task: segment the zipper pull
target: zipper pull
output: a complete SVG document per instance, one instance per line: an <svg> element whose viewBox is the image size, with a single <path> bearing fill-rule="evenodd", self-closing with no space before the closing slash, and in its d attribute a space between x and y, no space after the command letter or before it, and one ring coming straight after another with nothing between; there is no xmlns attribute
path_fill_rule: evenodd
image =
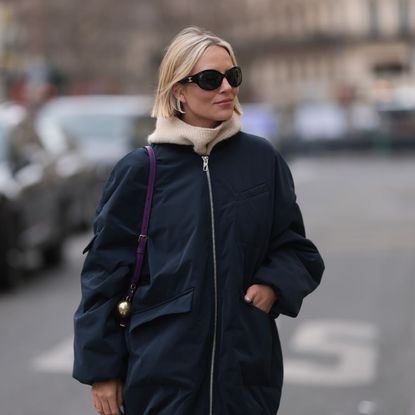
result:
<svg viewBox="0 0 415 415"><path fill-rule="evenodd" d="M209 156L202 156L203 162L203 171L208 171L208 168Z"/></svg>

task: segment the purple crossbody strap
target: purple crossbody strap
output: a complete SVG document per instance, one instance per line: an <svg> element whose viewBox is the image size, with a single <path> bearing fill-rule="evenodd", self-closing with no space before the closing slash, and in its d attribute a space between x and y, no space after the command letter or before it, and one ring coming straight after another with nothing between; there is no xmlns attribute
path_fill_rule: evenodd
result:
<svg viewBox="0 0 415 415"><path fill-rule="evenodd" d="M153 148L150 146L145 146L146 149L149 155L150 162L149 167L149 172L147 190L140 234L138 240L138 245L136 253L136 260L134 272L129 285L126 298L127 301L131 302L136 290L140 276L148 237L148 229L155 183L156 171L156 157Z"/></svg>

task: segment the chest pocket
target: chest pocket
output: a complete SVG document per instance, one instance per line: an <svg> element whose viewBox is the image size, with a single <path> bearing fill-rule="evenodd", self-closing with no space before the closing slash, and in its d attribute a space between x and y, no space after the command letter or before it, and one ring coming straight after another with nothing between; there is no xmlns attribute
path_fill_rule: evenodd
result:
<svg viewBox="0 0 415 415"><path fill-rule="evenodd" d="M269 211L271 202L269 189L266 183L263 183L249 188L238 193L235 206L235 234L238 242L250 244L256 244L268 238L269 232L268 225L269 219Z"/></svg>

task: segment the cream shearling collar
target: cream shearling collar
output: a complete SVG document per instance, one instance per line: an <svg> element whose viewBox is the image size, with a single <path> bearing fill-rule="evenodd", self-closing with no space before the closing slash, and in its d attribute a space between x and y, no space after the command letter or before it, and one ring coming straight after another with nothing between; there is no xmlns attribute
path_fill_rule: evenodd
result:
<svg viewBox="0 0 415 415"><path fill-rule="evenodd" d="M148 143L165 143L187 145L193 145L194 151L200 155L209 155L215 145L219 142L231 137L241 130L241 125L240 116L235 113L229 120L223 122L215 128L208 128L196 127L186 123L177 117L163 118L157 118L155 131L148 136Z"/></svg>

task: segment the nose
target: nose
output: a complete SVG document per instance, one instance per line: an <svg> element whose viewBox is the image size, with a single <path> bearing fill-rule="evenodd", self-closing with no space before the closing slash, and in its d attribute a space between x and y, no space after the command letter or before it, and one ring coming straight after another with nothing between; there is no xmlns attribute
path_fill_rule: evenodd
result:
<svg viewBox="0 0 415 415"><path fill-rule="evenodd" d="M231 86L226 78L227 77L224 77L221 84L220 88L220 92L224 92L227 91L232 90L232 86Z"/></svg>

